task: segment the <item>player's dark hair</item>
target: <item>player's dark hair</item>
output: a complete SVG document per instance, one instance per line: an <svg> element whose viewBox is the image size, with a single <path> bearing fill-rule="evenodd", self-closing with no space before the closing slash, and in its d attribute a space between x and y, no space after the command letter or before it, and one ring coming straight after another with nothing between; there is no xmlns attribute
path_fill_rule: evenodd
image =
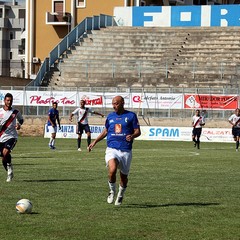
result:
<svg viewBox="0 0 240 240"><path fill-rule="evenodd" d="M7 98L9 98L13 99L13 95L11 93L7 93L4 98L4 100Z"/></svg>
<svg viewBox="0 0 240 240"><path fill-rule="evenodd" d="M59 104L57 102L53 102L52 105L56 104L57 105Z"/></svg>

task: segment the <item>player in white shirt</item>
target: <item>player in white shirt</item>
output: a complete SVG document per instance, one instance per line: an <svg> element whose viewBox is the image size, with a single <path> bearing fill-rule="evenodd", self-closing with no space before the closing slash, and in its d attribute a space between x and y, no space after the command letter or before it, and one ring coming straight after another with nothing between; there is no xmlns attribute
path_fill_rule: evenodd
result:
<svg viewBox="0 0 240 240"><path fill-rule="evenodd" d="M195 114L192 119L192 124L193 128L192 133L192 139L194 143L194 147L198 146L197 147L199 150L200 148L200 138L202 130L202 128L205 124L205 120L203 116L200 115L200 110L196 110Z"/></svg>
<svg viewBox="0 0 240 240"><path fill-rule="evenodd" d="M74 110L70 115L70 116L69 120L72 121L72 118L75 114L77 117L77 123L78 121L77 127L77 131L78 137L77 141L78 151L81 151L81 138L84 130L87 135L87 145L89 146L91 142L91 135L90 128L88 122L88 113L90 113L102 116L103 118L104 116L104 115L95 111L94 111L90 108L86 108L85 106L86 102L85 100L81 100L80 103L80 107Z"/></svg>
<svg viewBox="0 0 240 240"><path fill-rule="evenodd" d="M233 138L236 143L236 151L238 151L239 147L240 130L240 110L238 107L235 111L235 113L230 116L228 120L229 122L232 126L232 132Z"/></svg>
<svg viewBox="0 0 240 240"><path fill-rule="evenodd" d="M22 116L20 112L16 109L12 108L13 98L12 94L11 93L7 93L4 98L4 105L0 110L0 151L2 159L2 163L4 167L7 172L7 182L11 181L13 177L13 168L11 158L11 152L15 146L17 141L18 135L17 130L19 130L24 121Z"/></svg>

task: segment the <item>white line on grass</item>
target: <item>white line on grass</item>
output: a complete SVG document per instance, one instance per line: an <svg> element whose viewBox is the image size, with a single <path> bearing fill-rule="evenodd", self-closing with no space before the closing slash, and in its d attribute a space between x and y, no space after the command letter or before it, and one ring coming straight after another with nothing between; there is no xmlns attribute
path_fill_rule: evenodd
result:
<svg viewBox="0 0 240 240"><path fill-rule="evenodd" d="M191 157L193 155L200 155L200 153L194 152L190 152Z"/></svg>
<svg viewBox="0 0 240 240"><path fill-rule="evenodd" d="M43 152L44 151L38 152L33 152L23 153L17 154L13 154L14 156L18 156L22 157L20 156L31 155L40 154L43 155L41 154L55 153L53 152L59 153L72 152L76 152L76 150L51 150L47 151ZM80 152L79 155L81 154Z"/></svg>

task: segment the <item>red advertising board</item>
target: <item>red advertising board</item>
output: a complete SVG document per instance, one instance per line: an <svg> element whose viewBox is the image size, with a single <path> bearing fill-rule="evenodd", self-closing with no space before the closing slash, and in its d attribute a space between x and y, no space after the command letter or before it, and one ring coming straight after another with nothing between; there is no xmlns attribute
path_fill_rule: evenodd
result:
<svg viewBox="0 0 240 240"><path fill-rule="evenodd" d="M196 94L185 94L184 97L184 108L187 109L198 109L196 108L203 109L223 110L232 110L237 108L238 106L238 96L236 95L216 95Z"/></svg>

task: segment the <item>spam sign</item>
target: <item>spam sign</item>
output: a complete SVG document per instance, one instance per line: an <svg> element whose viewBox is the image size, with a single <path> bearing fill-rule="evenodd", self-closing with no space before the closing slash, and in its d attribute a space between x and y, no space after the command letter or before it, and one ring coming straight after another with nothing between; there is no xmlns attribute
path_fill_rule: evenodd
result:
<svg viewBox="0 0 240 240"><path fill-rule="evenodd" d="M192 141L192 127L174 127L152 126L141 126L142 135L135 140L152 140L157 141L155 140L168 141ZM201 138L201 142L209 142L207 141L216 142L233 142L231 128L227 129L217 128L203 128ZM61 131L58 128L57 134L57 138L77 138L76 129L76 125L62 125ZM91 125L90 128L92 139L94 139L103 131L104 127L103 125ZM51 134L49 133L47 125L45 125L44 137L49 139ZM85 132L82 137L83 139L87 139Z"/></svg>

